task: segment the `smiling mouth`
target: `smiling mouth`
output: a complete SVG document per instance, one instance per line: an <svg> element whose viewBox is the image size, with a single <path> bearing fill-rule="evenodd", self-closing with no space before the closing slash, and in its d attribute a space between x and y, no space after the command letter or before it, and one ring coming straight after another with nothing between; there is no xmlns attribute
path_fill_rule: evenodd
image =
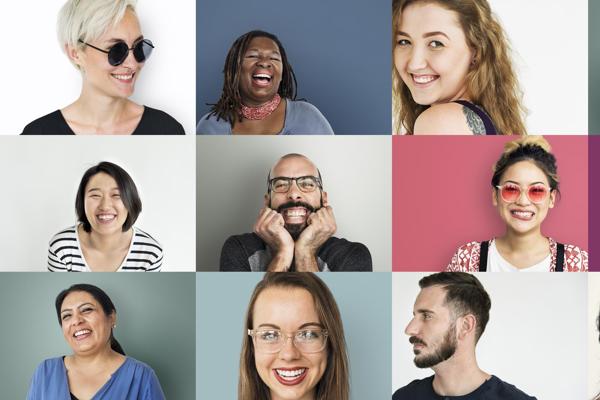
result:
<svg viewBox="0 0 600 400"><path fill-rule="evenodd" d="M292 385L296 385L302 382L305 378L307 374L308 368L298 368L296 369L274 369L274 374L277 380L281 383L285 385L291 386Z"/></svg>
<svg viewBox="0 0 600 400"><path fill-rule="evenodd" d="M111 74L111 76L121 82L125 83L129 83L133 81L133 77L135 76L135 73L130 73L132 74Z"/></svg>
<svg viewBox="0 0 600 400"><path fill-rule="evenodd" d="M415 84L419 86L420 85L426 85L438 79L439 79L439 75L419 75L411 74L412 79Z"/></svg>
<svg viewBox="0 0 600 400"><path fill-rule="evenodd" d="M531 211L515 210L511 210L510 213L514 218L525 221L529 221L530 220L534 217L535 213Z"/></svg>
<svg viewBox="0 0 600 400"><path fill-rule="evenodd" d="M108 224L112 222L117 218L116 214L100 214L96 215L96 217L100 224Z"/></svg>
<svg viewBox="0 0 600 400"><path fill-rule="evenodd" d="M91 335L91 330L87 329L83 329L75 332L73 335L74 338L79 341L79 340L83 340L87 338Z"/></svg>

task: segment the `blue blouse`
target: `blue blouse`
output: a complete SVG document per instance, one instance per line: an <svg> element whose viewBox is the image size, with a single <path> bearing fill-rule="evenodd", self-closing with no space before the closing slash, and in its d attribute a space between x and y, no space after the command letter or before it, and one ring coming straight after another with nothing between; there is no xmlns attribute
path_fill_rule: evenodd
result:
<svg viewBox="0 0 600 400"><path fill-rule="evenodd" d="M111 377L99 390L91 400L111 399L134 400L164 400L165 398L155 373L149 366L128 356L124 363L113 373ZM62 356L43 361L37 368L33 376L26 400L71 400L68 384L67 373Z"/></svg>

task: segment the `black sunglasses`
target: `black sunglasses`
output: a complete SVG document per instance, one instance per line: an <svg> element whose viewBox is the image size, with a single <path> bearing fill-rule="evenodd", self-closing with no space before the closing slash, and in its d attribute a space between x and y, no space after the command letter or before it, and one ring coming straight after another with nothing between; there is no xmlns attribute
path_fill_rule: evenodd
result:
<svg viewBox="0 0 600 400"><path fill-rule="evenodd" d="M129 48L125 42L119 41L107 50L102 49L85 42L80 39L79 42L108 55L109 64L113 66L119 66L125 61L130 51L133 50L134 57L137 62L142 63L148 59L152 52L154 46L150 40L144 39L134 44L132 48Z"/></svg>

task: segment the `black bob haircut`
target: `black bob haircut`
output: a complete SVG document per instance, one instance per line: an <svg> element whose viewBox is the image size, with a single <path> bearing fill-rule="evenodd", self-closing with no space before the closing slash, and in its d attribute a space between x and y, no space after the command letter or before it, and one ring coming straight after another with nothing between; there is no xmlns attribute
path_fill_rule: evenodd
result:
<svg viewBox="0 0 600 400"><path fill-rule="evenodd" d="M82 284L75 284L66 289L61 291L57 296L55 300L55 306L59 324L62 326L61 310L63 302L68 295L74 292L85 292L89 294L99 303L103 310L105 315L108 316L112 314L116 314L116 309L111 299L103 290L96 286L89 284ZM115 338L111 329L110 343L111 349L123 355L125 355L123 348Z"/></svg>
<svg viewBox="0 0 600 400"><path fill-rule="evenodd" d="M79 185L76 197L75 206L78 219L82 224L85 232L91 232L91 226L85 214L85 193L88 182L94 176L99 173L105 173L110 176L116 181L120 194L121 199L128 212L127 218L123 225L122 229L123 233L131 228L142 210L142 203L134 182L128 173L121 167L111 162L103 161L87 170L84 174Z"/></svg>

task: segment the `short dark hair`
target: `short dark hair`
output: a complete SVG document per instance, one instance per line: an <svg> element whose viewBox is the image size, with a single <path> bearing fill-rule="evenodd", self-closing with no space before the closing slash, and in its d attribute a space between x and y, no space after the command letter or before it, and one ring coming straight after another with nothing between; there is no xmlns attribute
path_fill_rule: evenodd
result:
<svg viewBox="0 0 600 400"><path fill-rule="evenodd" d="M489 319L489 313L491 306L491 299L479 280L473 275L463 272L440 272L424 277L419 282L420 289L438 285L446 291L444 303L450 307L453 312L455 317L463 316L467 314L473 314L477 320L475 341L478 341L484 331Z"/></svg>
<svg viewBox="0 0 600 400"><path fill-rule="evenodd" d="M55 300L55 306L58 320L60 325L62 326L61 311L62 304L68 295L74 292L85 292L89 294L99 303L103 310L105 315L108 316L114 313L116 314L116 309L110 297L101 289L93 285L80 283L81 284L75 284L66 289L62 290L57 296ZM111 329L111 338L110 336L111 349L125 356L125 353L119 342L115 339Z"/></svg>
<svg viewBox="0 0 600 400"><path fill-rule="evenodd" d="M78 219L82 224L84 231L91 232L91 226L85 214L85 192L87 184L92 177L99 173L105 173L112 177L116 181L120 194L123 203L128 212L128 216L123 225L122 229L123 233L131 228L142 210L142 203L135 184L129 174L121 167L111 162L103 161L87 170L82 177L76 196L75 207Z"/></svg>
<svg viewBox="0 0 600 400"><path fill-rule="evenodd" d="M557 191L560 195L559 184L559 179L557 171L558 168L555 156L551 152L550 144L541 136L526 136L506 143L504 147L504 151L500 158L495 164L493 168L493 175L491 181L492 186L496 188L500 183L502 176L509 167L521 161L529 161L535 164L544 173L548 180L551 191Z"/></svg>
<svg viewBox="0 0 600 400"><path fill-rule="evenodd" d="M240 81L239 79L243 57L251 40L257 37L265 37L272 40L277 44L281 56L282 66L282 79L277 93L282 97L292 100L296 100L297 81L291 65L288 60L284 47L276 35L260 30L253 30L242 35L236 39L230 48L227 55L223 70L224 78L221 96L217 103L213 105L207 118L213 115L217 115L217 119L223 119L233 125L236 119L241 121L241 106L242 104L239 86Z"/></svg>

